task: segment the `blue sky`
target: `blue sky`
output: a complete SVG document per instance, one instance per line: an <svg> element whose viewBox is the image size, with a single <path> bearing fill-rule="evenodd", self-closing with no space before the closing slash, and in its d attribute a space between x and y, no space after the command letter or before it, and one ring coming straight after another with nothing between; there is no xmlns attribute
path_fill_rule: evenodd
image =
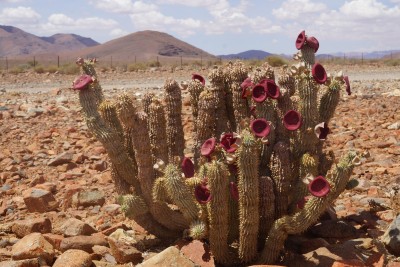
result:
<svg viewBox="0 0 400 267"><path fill-rule="evenodd" d="M241 52L252 49L260 49L269 52L291 54L295 52L294 41L298 33L304 29L307 35L316 36L320 43L319 53L348 52L355 51L364 52L382 50L400 49L400 0L340 0L328 1L300 0L258 0L254 1L244 0L153 0L0 0L0 25L11 25L40 36L49 36L56 33L73 33L92 38L101 43L141 30L152 30L163 31L206 51L216 55Z"/></svg>

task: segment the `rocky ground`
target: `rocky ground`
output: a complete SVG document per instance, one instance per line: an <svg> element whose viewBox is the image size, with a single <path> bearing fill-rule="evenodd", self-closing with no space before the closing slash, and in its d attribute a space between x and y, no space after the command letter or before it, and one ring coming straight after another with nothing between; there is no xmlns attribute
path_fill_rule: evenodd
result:
<svg viewBox="0 0 400 267"><path fill-rule="evenodd" d="M115 193L110 175L108 158L103 147L88 131L80 112L77 93L68 88L75 77L55 74L38 74L29 73L19 75L3 74L0 78L0 266L136 266L210 266L214 266L212 256L202 243L177 240L171 244L164 244L132 221L124 218L115 199ZM328 216L301 236L290 237L287 242L287 252L280 265L296 266L400 266L400 218L398 214L400 202L394 197L400 178L400 69L395 67L367 66L343 66L352 81L353 94L343 98L330 125L333 132L325 144L339 156L351 148L363 154L362 164L355 169L354 176L360 183L355 189L343 193ZM113 97L122 90L140 97L146 90L161 93L162 82L170 76L181 82L190 78L192 71L154 71L142 73L101 73L100 78L106 97ZM184 90L184 117L188 114L188 96ZM327 66L327 70L338 69L338 66Z"/></svg>

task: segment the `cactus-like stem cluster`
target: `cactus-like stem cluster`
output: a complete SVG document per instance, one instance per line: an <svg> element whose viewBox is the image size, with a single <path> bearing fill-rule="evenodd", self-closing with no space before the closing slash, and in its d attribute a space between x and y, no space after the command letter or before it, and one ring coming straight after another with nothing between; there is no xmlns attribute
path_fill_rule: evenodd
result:
<svg viewBox="0 0 400 267"><path fill-rule="evenodd" d="M78 60L84 74L74 84L74 89L79 90L80 103L89 129L104 146L111 160L111 173L123 212L150 232L164 238L176 237L180 233L187 233L186 237L208 241L216 262L224 265L260 263L274 264L284 247L284 242L289 234L299 234L308 229L346 188L356 161L356 153L350 152L336 164L333 151L323 151L323 144L330 132L329 125L339 101L343 86L350 93L349 79L340 72L333 75L327 74L321 64L315 62L315 54L319 47L317 38L306 36L304 30L296 39L296 48L300 51L293 57L299 62L283 68L281 77L276 78L273 68L265 64L257 68L252 68L239 61L212 68L208 76L209 86L199 74L194 74L188 85L194 131L186 135L194 137L193 147L185 147L182 117L182 98L181 89L176 81L169 79L165 82L162 100L153 94L145 94L142 101L142 112L126 93L118 97L115 102L105 100L92 61ZM193 159L185 157L184 150L193 152Z"/></svg>

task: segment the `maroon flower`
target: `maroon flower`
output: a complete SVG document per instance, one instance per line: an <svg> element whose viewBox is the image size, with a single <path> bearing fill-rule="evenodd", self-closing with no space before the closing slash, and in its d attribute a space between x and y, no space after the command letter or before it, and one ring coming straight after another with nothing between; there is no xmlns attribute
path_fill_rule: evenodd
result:
<svg viewBox="0 0 400 267"><path fill-rule="evenodd" d="M306 41L307 45L314 49L315 54L318 51L319 47L319 43L317 39L313 36L309 37L306 37Z"/></svg>
<svg viewBox="0 0 400 267"><path fill-rule="evenodd" d="M194 165L190 158L184 157L183 162L182 160L181 167L183 172L185 176L185 178L190 178L194 176L194 171L195 173L194 166Z"/></svg>
<svg viewBox="0 0 400 267"><path fill-rule="evenodd" d="M82 90L86 88L88 84L92 83L93 81L92 77L89 75L84 74L79 77L73 82L73 89L76 90Z"/></svg>
<svg viewBox="0 0 400 267"><path fill-rule="evenodd" d="M252 97L254 101L258 103L262 103L267 97L266 88L264 84L258 84L254 86L252 92Z"/></svg>
<svg viewBox="0 0 400 267"><path fill-rule="evenodd" d="M230 182L230 193L233 199L237 201L239 200L239 193L238 188L235 182Z"/></svg>
<svg viewBox="0 0 400 267"><path fill-rule="evenodd" d="M192 76L192 80L197 80L202 83L203 87L205 85L205 81L204 77L199 74L193 73Z"/></svg>
<svg viewBox="0 0 400 267"><path fill-rule="evenodd" d="M246 99L249 93L249 92L248 88L254 86L254 84L252 82L250 77L246 78L241 84L242 92L242 98L245 99Z"/></svg>
<svg viewBox="0 0 400 267"><path fill-rule="evenodd" d="M299 112L293 110L289 110L284 116L283 119L283 123L286 129L293 131L299 129L302 123L302 119L300 113L297 113Z"/></svg>
<svg viewBox="0 0 400 267"><path fill-rule="evenodd" d="M330 185L328 181L323 176L319 176L315 178L308 184L308 189L310 193L314 196L319 197L323 197L327 195L330 191Z"/></svg>
<svg viewBox="0 0 400 267"><path fill-rule="evenodd" d="M254 135L262 138L268 136L268 135L270 132L270 123L266 120L262 118L260 118L252 121L250 126Z"/></svg>
<svg viewBox="0 0 400 267"><path fill-rule="evenodd" d="M306 37L304 29L298 36L296 40L296 43L295 44L297 49L300 50L303 46L306 40Z"/></svg>
<svg viewBox="0 0 400 267"><path fill-rule="evenodd" d="M211 194L207 185L199 184L201 185L196 186L195 188L195 192L194 192L196 200L201 204L205 204L209 202L211 199Z"/></svg>
<svg viewBox="0 0 400 267"><path fill-rule="evenodd" d="M232 153L236 151L237 147L235 144L237 138L234 137L233 133L226 133L222 135L220 141L220 145L223 149L229 153Z"/></svg>
<svg viewBox="0 0 400 267"><path fill-rule="evenodd" d="M344 76L343 79L346 85L346 91L348 95L351 95L351 89L349 80L348 76Z"/></svg>
<svg viewBox="0 0 400 267"><path fill-rule="evenodd" d="M317 137L321 140L325 140L327 136L330 132L330 128L328 127L326 122L322 122L322 123L317 124L314 129L314 131Z"/></svg>
<svg viewBox="0 0 400 267"><path fill-rule="evenodd" d="M323 66L321 64L317 63L315 63L312 68L312 75L315 81L319 84L323 84L325 83L327 79L327 75L325 70Z"/></svg>
<svg viewBox="0 0 400 267"><path fill-rule="evenodd" d="M214 138L209 138L202 144L201 149L201 155L208 157L214 152L216 144L216 139Z"/></svg>
<svg viewBox="0 0 400 267"><path fill-rule="evenodd" d="M275 99L279 98L280 94L280 88L276 85L275 81L271 80L266 80L266 89L267 95L273 99Z"/></svg>

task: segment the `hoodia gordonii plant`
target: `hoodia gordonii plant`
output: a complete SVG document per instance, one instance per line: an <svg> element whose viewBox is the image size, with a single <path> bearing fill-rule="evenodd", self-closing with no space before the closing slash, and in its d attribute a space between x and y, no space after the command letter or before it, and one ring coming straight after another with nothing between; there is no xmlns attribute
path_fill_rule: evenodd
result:
<svg viewBox="0 0 400 267"><path fill-rule="evenodd" d="M142 103L123 93L114 100L105 100L94 67L94 60L77 59L83 73L73 84L73 89L78 91L83 113L89 129L107 150L111 164L111 171L123 212L150 232L169 242L180 236L201 240L209 243L216 262L225 265L243 265L253 263L275 263L283 250L287 236L302 233L317 221L321 215L344 190L352 187L348 183L354 167L358 162L356 152L349 152L336 161L332 151L325 151L323 144L330 132L329 125L344 89L350 94L349 78L340 72L333 75L327 74L323 66L315 61L315 54L319 47L318 39L306 35L303 30L296 39L296 47L299 51L294 57L297 63L283 68L281 76L276 80L274 70L266 64L253 69L238 61L212 68L208 77L210 84L199 74L193 74L188 90L192 110L193 132L183 132L182 105L182 90L176 81L169 79L165 82L163 98L148 94ZM184 142L190 138L194 139L190 147Z"/></svg>

